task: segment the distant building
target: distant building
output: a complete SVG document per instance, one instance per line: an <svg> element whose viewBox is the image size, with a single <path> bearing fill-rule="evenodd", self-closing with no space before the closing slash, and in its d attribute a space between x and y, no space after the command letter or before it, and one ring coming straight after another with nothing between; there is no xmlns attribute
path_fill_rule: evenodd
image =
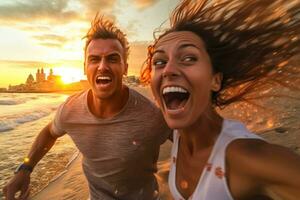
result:
<svg viewBox="0 0 300 200"><path fill-rule="evenodd" d="M37 70L36 77L36 82L39 83L45 81L46 75L44 72L44 70L42 67L40 71L40 69Z"/></svg>
<svg viewBox="0 0 300 200"><path fill-rule="evenodd" d="M47 78L47 82L48 81L51 83L58 83L62 81L61 78L61 76L55 75L54 76L53 71L54 70L50 69L50 72Z"/></svg>
<svg viewBox="0 0 300 200"><path fill-rule="evenodd" d="M46 92L65 91L71 90L73 91L87 89L89 86L88 81L84 80L79 81L81 82L76 82L68 84L63 84L61 76L57 75L54 75L53 71L51 68L48 77L47 78L43 68L39 69L37 69L36 76L36 80L34 80L33 74L29 74L26 80L25 84L13 85L14 86L10 85L9 86L7 91L6 88L0 88L0 91L19 92Z"/></svg>
<svg viewBox="0 0 300 200"><path fill-rule="evenodd" d="M34 79L32 75L33 74L30 74L27 79L26 82L27 85L32 85L34 83Z"/></svg>
<svg viewBox="0 0 300 200"><path fill-rule="evenodd" d="M62 90L62 83L61 76L55 75L54 76L52 68L46 80L46 75L43 68L39 69L37 69L36 76L36 81L31 73L29 75L26 80L25 84L16 85L12 86L10 85L8 90L10 91L25 92L35 92L35 91L39 92L58 91Z"/></svg>

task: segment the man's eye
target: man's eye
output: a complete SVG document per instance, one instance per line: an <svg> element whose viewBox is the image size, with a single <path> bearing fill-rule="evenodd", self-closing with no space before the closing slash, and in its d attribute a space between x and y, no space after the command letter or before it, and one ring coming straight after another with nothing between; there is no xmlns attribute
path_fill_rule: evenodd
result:
<svg viewBox="0 0 300 200"><path fill-rule="evenodd" d="M92 63L97 63L99 60L99 58L93 57L91 58L89 58L89 62Z"/></svg>
<svg viewBox="0 0 300 200"><path fill-rule="evenodd" d="M108 58L109 62L114 63L118 63L120 60L121 59L117 56L111 56Z"/></svg>

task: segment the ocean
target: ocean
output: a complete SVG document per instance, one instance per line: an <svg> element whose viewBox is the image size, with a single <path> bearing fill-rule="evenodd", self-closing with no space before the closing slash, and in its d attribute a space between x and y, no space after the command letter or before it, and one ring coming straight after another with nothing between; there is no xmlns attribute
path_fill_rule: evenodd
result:
<svg viewBox="0 0 300 200"><path fill-rule="evenodd" d="M13 173L18 164L20 164L27 155L34 139L42 128L50 122L54 116L56 108L70 95L65 94L47 93L0 93L0 174L0 199L2 199L2 189L7 181L13 176ZM74 153L76 152L76 149L70 138L67 136L59 139L50 151L41 161L36 168L31 177L32 193L35 193L47 185L52 178L62 172Z"/></svg>

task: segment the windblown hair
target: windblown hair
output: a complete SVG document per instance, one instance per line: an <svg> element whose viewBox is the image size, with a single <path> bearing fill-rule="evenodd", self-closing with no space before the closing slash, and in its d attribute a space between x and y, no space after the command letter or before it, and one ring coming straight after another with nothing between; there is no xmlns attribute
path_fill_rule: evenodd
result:
<svg viewBox="0 0 300 200"><path fill-rule="evenodd" d="M105 17L98 14L97 14L94 19L91 23L91 26L86 35L84 38L86 38L86 43L84 48L84 52L86 55L86 51L89 44L92 40L99 39L117 39L121 44L124 49L125 55L124 54L126 62L129 54L129 44L127 40L126 35L120 29L115 26L114 22L104 18Z"/></svg>
<svg viewBox="0 0 300 200"><path fill-rule="evenodd" d="M294 0L199 0L195 1L191 0L184 0L175 8L170 17L170 28L165 30L157 39L154 34L155 39L154 44L148 47L148 57L141 71L141 81L149 84L151 77L153 51L158 41L167 34L178 31L190 31L196 34L204 41L206 49L211 59L214 72L221 72L223 76L222 86L220 91L212 93L212 101L214 106L222 107L236 101L251 99L248 94L257 92L261 86L272 85L276 83L290 87L290 85L283 81L287 79L292 80L294 74L299 72L299 68L291 66L290 61L297 56L300 56L300 0ZM299 80L299 76L294 78Z"/></svg>

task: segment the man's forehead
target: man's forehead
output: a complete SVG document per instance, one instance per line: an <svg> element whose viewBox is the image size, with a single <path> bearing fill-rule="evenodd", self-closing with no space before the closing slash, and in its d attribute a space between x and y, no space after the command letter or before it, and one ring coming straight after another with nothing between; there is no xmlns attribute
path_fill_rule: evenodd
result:
<svg viewBox="0 0 300 200"><path fill-rule="evenodd" d="M124 50L120 42L116 39L98 39L94 40L91 40L91 41L88 46L86 51L87 55L91 55L89 54L95 55L93 54L102 55L119 54L123 54Z"/></svg>

